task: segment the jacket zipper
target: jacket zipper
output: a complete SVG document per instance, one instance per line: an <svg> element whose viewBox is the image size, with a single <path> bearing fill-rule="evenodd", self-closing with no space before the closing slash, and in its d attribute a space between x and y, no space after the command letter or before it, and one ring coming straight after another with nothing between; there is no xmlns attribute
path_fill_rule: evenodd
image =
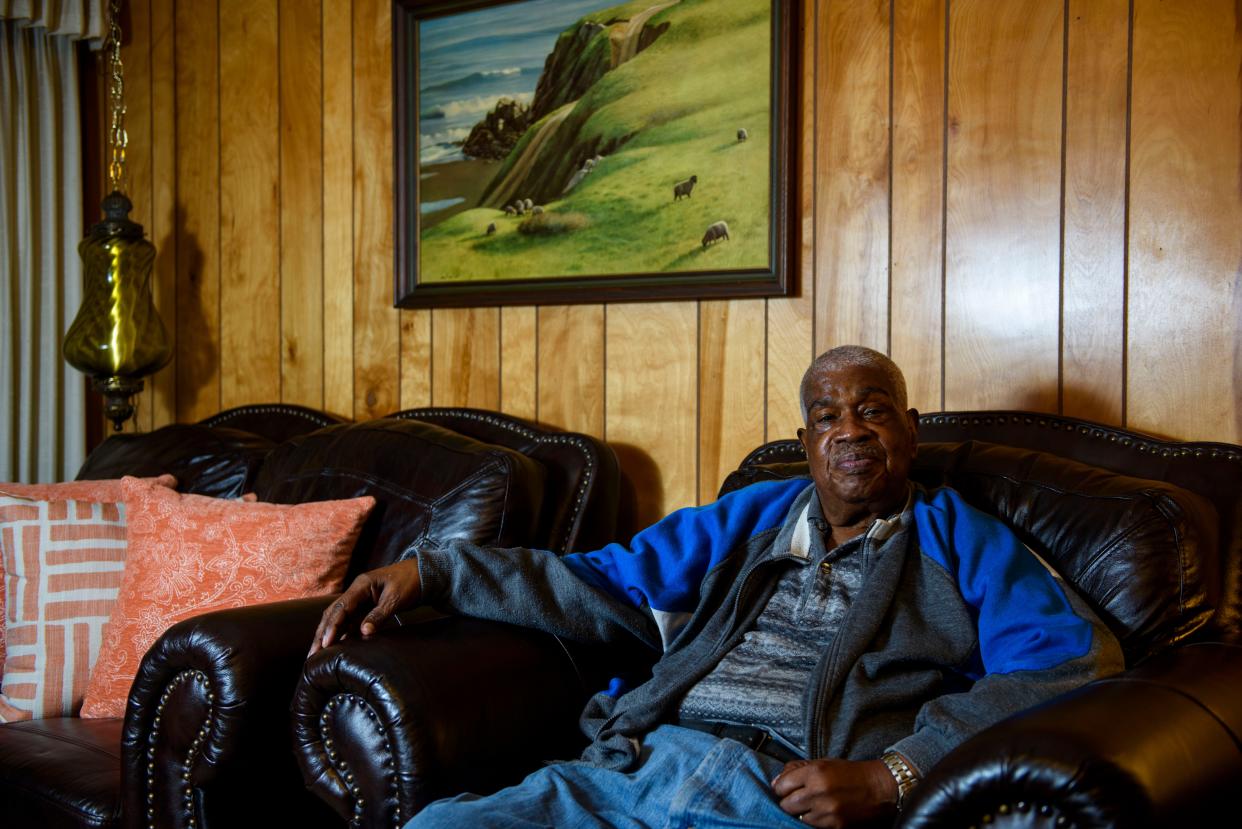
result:
<svg viewBox="0 0 1242 829"><path fill-rule="evenodd" d="M823 758L827 753L827 741L824 736L822 722L827 693L828 678L833 672L830 668L834 667L840 651L842 639L841 633L845 628L853 607L852 602L841 620L831 644L820 660L812 677L815 694L808 700L809 710L807 729L807 743L808 759ZM857 552L867 561L872 551L867 548L871 540L868 535Z"/></svg>
<svg viewBox="0 0 1242 829"><path fill-rule="evenodd" d="M737 622L743 597L748 594L748 589L752 587L754 572L766 564L775 564L782 561L804 561L800 557L784 554L754 562L743 573L739 579L737 589L734 594L730 617L734 623L725 628L713 649L713 656L721 651L726 642L736 633L739 626Z"/></svg>

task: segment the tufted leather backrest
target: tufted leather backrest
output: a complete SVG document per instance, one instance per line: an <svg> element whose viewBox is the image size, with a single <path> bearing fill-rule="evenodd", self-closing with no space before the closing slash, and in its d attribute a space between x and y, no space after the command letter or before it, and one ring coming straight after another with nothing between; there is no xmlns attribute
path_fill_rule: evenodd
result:
<svg viewBox="0 0 1242 829"><path fill-rule="evenodd" d="M1018 411L936 412L919 417L920 439L930 441L980 440L1043 451L1130 476L1167 482L1199 495L1214 505L1218 540L1215 560L1209 564L1219 575L1208 585L1216 609L1204 631L1206 635L1242 642L1242 447L1223 443L1173 441L1068 417Z"/></svg>
<svg viewBox="0 0 1242 829"><path fill-rule="evenodd" d="M260 500L278 503L298 503L371 495L378 501L357 543L349 576L406 558L418 544L460 538L487 545L506 546L531 543L543 502L546 471L541 464L517 451L480 441L424 421L389 418L333 426L285 441L268 455L253 487Z"/></svg>
<svg viewBox="0 0 1242 829"><path fill-rule="evenodd" d="M601 441L583 434L562 432L507 415L478 409L437 407L410 409L395 413L392 417L416 419L440 425L482 441L511 448L543 464L547 472L545 508L539 520L536 536L550 550L560 553L595 549L615 540L619 483L617 460L611 449Z"/></svg>
<svg viewBox="0 0 1242 829"><path fill-rule="evenodd" d="M608 446L592 436L557 430L495 412L477 409L440 407L404 410L389 418L434 424L483 444L506 448L523 456L543 470L542 485L519 496L513 492L505 509L522 504L538 513L529 532L504 532L502 542L544 547L557 552L592 549L615 539L620 474L615 456ZM256 487L259 471L275 448L287 439L296 442L325 426L338 426L346 423L333 415L290 404L256 404L229 409L195 424L175 424L144 434L121 434L108 439L92 453L79 473L79 479L115 478L125 474L154 475L169 472L177 476L179 491L233 498ZM358 430L351 439L353 471L362 475L377 457ZM304 475L310 475L316 463L309 448L301 461ZM419 451L433 444L410 444L392 451ZM346 492L350 487L320 485L325 490ZM268 492L275 491L270 483L262 486Z"/></svg>
<svg viewBox="0 0 1242 829"><path fill-rule="evenodd" d="M1216 621L1225 598L1221 566L1221 524L1213 504L1203 496L1167 482L1136 478L1042 451L968 440L960 442L922 442L911 476L924 486L951 485L976 507L1001 518L1032 548L1079 590L1118 634L1129 661L1138 660L1205 627L1217 635L1225 634ZM726 480L721 493L761 478L807 475L807 467L801 445L795 440L775 441L756 450Z"/></svg>

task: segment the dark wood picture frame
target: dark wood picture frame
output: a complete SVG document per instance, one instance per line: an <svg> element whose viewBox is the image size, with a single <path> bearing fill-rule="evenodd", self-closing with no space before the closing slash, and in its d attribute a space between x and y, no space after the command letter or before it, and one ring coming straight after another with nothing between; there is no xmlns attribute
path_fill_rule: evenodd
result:
<svg viewBox="0 0 1242 829"><path fill-rule="evenodd" d="M797 169L799 117L798 94L801 0L771 0L771 75L769 106L769 162L768 261L765 267L723 271L676 270L604 275L581 275L420 283L420 153L418 65L421 23L428 19L533 0L393 0L394 129L395 133L395 247L394 306L402 308L557 304L780 296L794 294L799 223L796 219L799 177Z"/></svg>

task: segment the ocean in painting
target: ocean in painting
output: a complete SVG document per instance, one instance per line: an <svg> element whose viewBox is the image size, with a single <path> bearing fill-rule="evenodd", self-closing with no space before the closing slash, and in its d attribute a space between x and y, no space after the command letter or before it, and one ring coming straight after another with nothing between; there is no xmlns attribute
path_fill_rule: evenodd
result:
<svg viewBox="0 0 1242 829"><path fill-rule="evenodd" d="M463 160L460 146L474 125L504 97L530 103L545 61L560 33L585 14L618 4L619 0L525 0L475 11L422 20L419 28L420 162L421 167Z"/></svg>

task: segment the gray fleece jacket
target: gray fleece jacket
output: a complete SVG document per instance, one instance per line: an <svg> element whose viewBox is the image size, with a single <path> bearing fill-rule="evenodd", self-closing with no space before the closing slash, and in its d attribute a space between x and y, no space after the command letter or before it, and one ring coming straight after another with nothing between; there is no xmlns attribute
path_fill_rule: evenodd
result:
<svg viewBox="0 0 1242 829"><path fill-rule="evenodd" d="M862 541L867 570L864 585L808 680L804 702L806 742L812 758L876 759L886 750L897 750L923 773L968 736L1003 718L1124 667L1118 642L1082 601L999 521L970 507L951 489L914 489L904 512L873 524ZM483 548L456 540L418 553L424 601L463 614L536 628L573 641L644 645L660 653L649 678L630 689L620 679L590 700L581 721L590 742L583 759L622 771L633 765L645 733L674 718L683 695L740 641L774 591L780 573L807 554L812 483L803 479L756 483L703 507L680 510L636 535L629 545L613 544L597 551L560 557L546 551Z"/></svg>

